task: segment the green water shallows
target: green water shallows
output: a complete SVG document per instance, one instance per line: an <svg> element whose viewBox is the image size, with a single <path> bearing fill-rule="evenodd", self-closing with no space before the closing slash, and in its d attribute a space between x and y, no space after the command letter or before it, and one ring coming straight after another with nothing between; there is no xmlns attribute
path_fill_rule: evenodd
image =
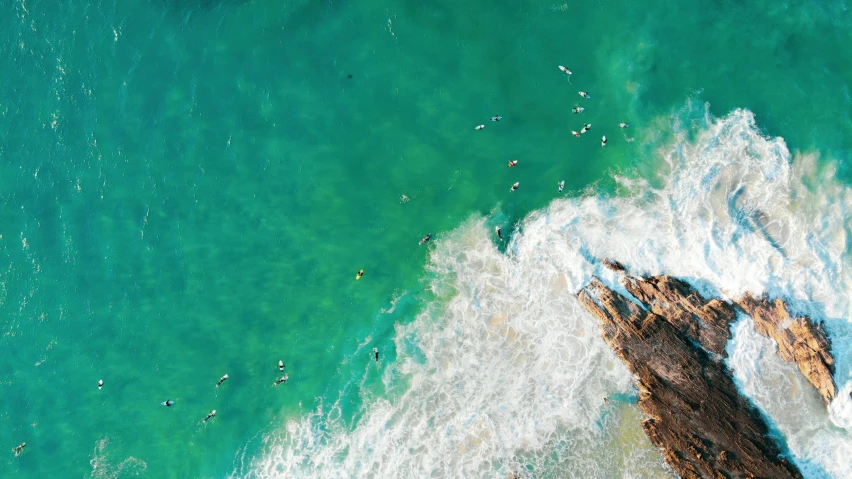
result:
<svg viewBox="0 0 852 479"><path fill-rule="evenodd" d="M0 235L2 339L0 361L5 373L0 392L0 447L29 443L24 456L0 461L0 475L94 477L221 477L229 472L241 445L361 379L374 344L392 361L393 323L408 319L419 307L410 298L385 315L394 297L418 294L426 248L416 246L423 234L450 230L474 211L494 214L506 226L556 196L556 182L564 179L570 192L597 182L606 190L609 169L655 169L649 154L662 143L669 116L691 96L709 101L720 114L735 106L752 109L767 132L786 137L794 148L817 150L840 165L840 174L848 178L850 79L849 15L841 4L702 2L660 5L650 2L561 5L554 2L341 2L205 1L53 2L21 0L0 5L2 73L0 77ZM273 390L279 358L286 362L291 381ZM585 122L593 123L592 139L569 136ZM625 142L617 122L630 121L634 143ZM570 83L555 67L560 63L575 71ZM204 427L200 420L213 408L219 415ZM232 377L219 390L213 384L225 372ZM583 104L587 112L572 116L570 107ZM356 414L358 402L354 393L347 414ZM178 401L170 410L158 404L168 398ZM602 133L611 139L604 151L598 143ZM363 281L352 281L359 268L367 270ZM579 89L591 91L592 100L580 99ZM511 171L504 165L513 158L521 163Z"/></svg>

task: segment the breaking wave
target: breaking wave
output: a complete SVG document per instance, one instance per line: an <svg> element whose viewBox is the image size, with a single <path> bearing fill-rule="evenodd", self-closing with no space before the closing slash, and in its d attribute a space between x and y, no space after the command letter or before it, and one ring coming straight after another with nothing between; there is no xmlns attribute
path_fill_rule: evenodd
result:
<svg viewBox="0 0 852 479"><path fill-rule="evenodd" d="M705 294L734 298L746 291L786 297L794 310L824 322L833 342L839 396L827 410L795 368L779 359L772 343L756 333L749 317L735 324L728 360L740 389L768 416L772 430L783 436L791 456L808 477L852 478L852 380L852 325L850 243L852 195L813 154L793 158L782 139L762 137L749 110L737 110L720 119L712 119L702 105L698 128L675 120L675 142L656 156L665 172L653 180L617 177L619 192L614 197L593 192L573 198L555 200L546 208L528 215L504 252L496 245L490 218L474 217L437 242L430 259L430 285L435 297L412 322L395 326L396 361L387 365L382 377L386 391L379 396L363 388L361 412L354 424L341 420L340 403L325 404L264 437L261 456L238 461L234 477L555 477L622 478L675 477L642 431L630 374L599 336L597 321L579 305L574 295L594 274L615 285L616 278L599 263L605 257L623 262L633 274L665 274L687 279Z"/></svg>

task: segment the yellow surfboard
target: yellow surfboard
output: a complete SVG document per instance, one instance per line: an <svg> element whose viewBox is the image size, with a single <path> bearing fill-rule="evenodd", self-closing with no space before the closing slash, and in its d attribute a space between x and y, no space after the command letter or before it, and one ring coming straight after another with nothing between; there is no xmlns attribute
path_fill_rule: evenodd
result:
<svg viewBox="0 0 852 479"><path fill-rule="evenodd" d="M364 271L362 268L356 275L355 279L358 280L360 280L364 273Z"/></svg>

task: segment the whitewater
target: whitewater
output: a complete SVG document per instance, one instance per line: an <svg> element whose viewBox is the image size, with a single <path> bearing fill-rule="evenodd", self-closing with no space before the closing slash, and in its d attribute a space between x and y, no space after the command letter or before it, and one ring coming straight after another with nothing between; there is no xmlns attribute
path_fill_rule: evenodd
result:
<svg viewBox="0 0 852 479"><path fill-rule="evenodd" d="M653 153L658 161L656 178L614 173L618 194L606 195L594 190L557 200L518 223L508 245L502 246L492 234L496 216L475 216L434 243L426 282L434 297L412 321L395 325L396 360L383 371L381 393L362 387L365 377L353 380L364 404L354 423L342 422L339 399L322 402L312 413L293 419L265 435L259 458L238 452L232 477L268 478L279 477L489 477L675 478L643 433L630 374L600 337L596 320L580 306L575 295L594 275L618 289L616 276L601 265L603 257L619 261L634 275L671 275L688 281L706 295L732 299L748 291L786 299L795 313L806 314L824 324L832 341L839 397L827 408L795 367L780 360L771 341L758 335L750 318L740 316L728 346L728 364L740 389L767 417L771 430L807 478L852 478L852 379L852 325L850 244L852 192L834 179L833 170L814 153L792 155L782 138L766 138L760 131L751 112L738 109L721 118L713 118L704 104L698 114L674 116L674 140Z"/></svg>

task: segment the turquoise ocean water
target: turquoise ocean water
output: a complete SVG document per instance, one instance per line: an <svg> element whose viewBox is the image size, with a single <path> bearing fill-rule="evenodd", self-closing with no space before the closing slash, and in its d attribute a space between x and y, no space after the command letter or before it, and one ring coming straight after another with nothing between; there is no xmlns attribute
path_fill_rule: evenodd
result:
<svg viewBox="0 0 852 479"><path fill-rule="evenodd" d="M25 454L0 460L0 477L251 477L291 422L337 400L337 417L352 430L369 411L365 398L391 398L408 383L403 371L394 369L401 330L423 311L440 311L453 295L431 287L441 271L419 240L428 232L445 241L473 215L510 233L515 223L561 196L620 194L613 172L657 181L671 167L659 153L673 143L678 128L694 136L706 125L704 103L715 118L741 107L753 113L761 133L784 138L794 160L807 153L838 189L852 181L852 94L852 15L840 1L555 2L178 0L80 1L11 0L0 3L0 288L0 445L8 451L25 440ZM554 447L539 464L535 477L560 477L560 448ZM286 363L290 381L273 389L279 358ZM478 471L484 477L500 477L502 462ZM589 137L573 138L584 122L593 124ZM374 345L383 351L378 366L369 357ZM311 477L310 465L286 474ZM569 81L556 67L564 64L574 72ZM200 421L214 408L218 416L205 425ZM231 377L218 390L214 383L226 372ZM566 180L565 194L557 194L557 181ZM345 451L318 460L343 460ZM177 402L170 410L159 405L168 398Z"/></svg>

